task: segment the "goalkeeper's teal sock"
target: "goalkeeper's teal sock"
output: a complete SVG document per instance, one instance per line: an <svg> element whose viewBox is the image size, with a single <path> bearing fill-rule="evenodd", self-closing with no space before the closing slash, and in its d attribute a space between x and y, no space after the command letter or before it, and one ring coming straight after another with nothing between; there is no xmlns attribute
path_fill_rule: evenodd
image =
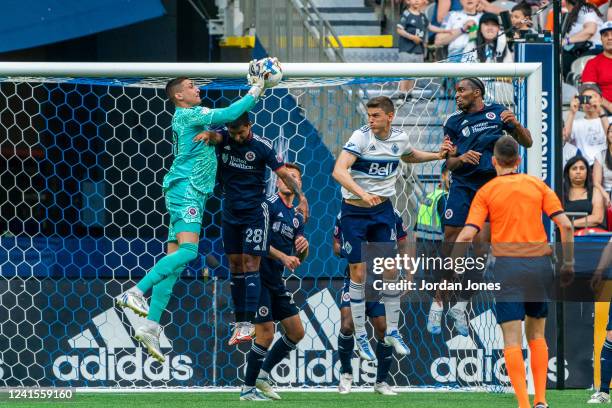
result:
<svg viewBox="0 0 612 408"><path fill-rule="evenodd" d="M191 261L197 258L198 254L198 245L195 243L185 243L180 245L178 250L171 254L165 256L157 262L153 268L147 274L136 286L144 293L158 284L170 275L177 269L184 266Z"/></svg>
<svg viewBox="0 0 612 408"><path fill-rule="evenodd" d="M160 323L161 315L166 308L172 294L174 286L184 268L184 266L178 268L171 274L153 287L149 311L147 318L150 321Z"/></svg>

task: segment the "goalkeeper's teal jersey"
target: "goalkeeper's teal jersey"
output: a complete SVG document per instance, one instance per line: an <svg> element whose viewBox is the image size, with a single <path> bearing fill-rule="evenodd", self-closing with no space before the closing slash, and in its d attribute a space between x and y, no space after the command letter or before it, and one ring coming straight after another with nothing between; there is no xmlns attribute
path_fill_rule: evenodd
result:
<svg viewBox="0 0 612 408"><path fill-rule="evenodd" d="M214 189L217 163L214 147L203 142L197 142L193 140L196 135L210 128L210 125L227 123L236 119L243 113L253 108L257 101L252 95L248 95L226 108L218 109L211 109L199 106L191 108L185 108L177 107L172 120L173 142L173 152L175 157L172 165L163 182L163 188L167 189L178 181L188 180L194 188L203 193L211 193Z"/></svg>

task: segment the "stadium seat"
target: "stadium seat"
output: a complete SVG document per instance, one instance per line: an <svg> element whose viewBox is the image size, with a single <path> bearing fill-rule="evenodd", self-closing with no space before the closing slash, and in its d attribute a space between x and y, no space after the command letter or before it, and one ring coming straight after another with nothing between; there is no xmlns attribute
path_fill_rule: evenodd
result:
<svg viewBox="0 0 612 408"><path fill-rule="evenodd" d="M587 228L581 229L575 232L574 235L577 236L581 236L597 234L602 233L608 234L610 232L609 231L599 228L591 227L593 228Z"/></svg>
<svg viewBox="0 0 612 408"><path fill-rule="evenodd" d="M512 1L504 0L497 0L491 3L491 4L498 7L502 8L504 10L511 10L515 5L516 7L517 3Z"/></svg>
<svg viewBox="0 0 612 408"><path fill-rule="evenodd" d="M567 82L573 85L578 85L580 82L582 73L587 62L591 59L595 57L594 55L588 55L576 59L571 65L570 72L567 77Z"/></svg>
<svg viewBox="0 0 612 408"><path fill-rule="evenodd" d="M606 18L609 6L609 3L607 2L599 6L599 10L602 14L604 17L604 21Z"/></svg>

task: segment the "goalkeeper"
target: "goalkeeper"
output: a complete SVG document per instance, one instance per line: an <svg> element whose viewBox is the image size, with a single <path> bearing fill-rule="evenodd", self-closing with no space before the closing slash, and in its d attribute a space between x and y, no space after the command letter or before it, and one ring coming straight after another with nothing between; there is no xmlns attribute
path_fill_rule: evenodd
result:
<svg viewBox="0 0 612 408"><path fill-rule="evenodd" d="M161 362L166 361L159 346L160 320L162 312L167 306L175 283L188 263L197 258L199 237L203 213L207 199L213 191L216 176L217 164L215 148L202 141L193 140L196 135L209 129L211 125L220 124L232 121L253 108L264 91L264 71L256 75L249 74L247 78L251 87L246 96L228 107L220 109L211 109L201 106L200 90L191 79L184 77L172 79L166 85L166 94L176 107L172 120L174 162L164 178L163 185L166 207L170 215L168 236L167 255L160 259L148 273L134 287L123 293L117 301L119 306L130 308L137 314L147 318L146 323L135 330L135 338L141 342L155 359ZM151 288L152 292L150 309L144 296ZM251 62L249 72L256 72L254 66L255 62Z"/></svg>

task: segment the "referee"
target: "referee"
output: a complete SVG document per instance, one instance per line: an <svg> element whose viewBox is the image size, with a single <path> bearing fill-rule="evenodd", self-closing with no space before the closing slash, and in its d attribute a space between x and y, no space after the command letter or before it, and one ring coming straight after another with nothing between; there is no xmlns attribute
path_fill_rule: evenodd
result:
<svg viewBox="0 0 612 408"><path fill-rule="evenodd" d="M498 175L477 192L471 205L465 227L461 231L456 242L471 242L489 217L493 254L496 258L494 275L508 274L512 281L527 282L532 288L539 279L552 281L553 271L550 257L552 253L542 221L542 211L560 228L564 260L561 272L565 279L573 274L573 238L571 224L554 192L542 180L529 175L515 173L520 162L518 142L509 136L503 136L495 143L492 161ZM522 323L524 319L526 335L531 353L531 366L534 378L535 392L534 408L547 408L545 395L548 358L548 350L544 334L548 306L547 302L521 302L495 302L495 313L503 331L506 368L517 397L520 408L530 408L522 349ZM547 291L547 286L543 285L540 290Z"/></svg>

